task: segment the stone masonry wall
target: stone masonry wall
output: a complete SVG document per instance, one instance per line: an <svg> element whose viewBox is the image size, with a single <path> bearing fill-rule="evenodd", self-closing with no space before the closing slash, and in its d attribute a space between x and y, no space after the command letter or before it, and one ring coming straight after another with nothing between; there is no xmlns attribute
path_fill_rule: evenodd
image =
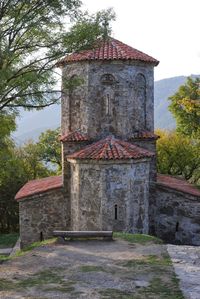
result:
<svg viewBox="0 0 200 299"><path fill-rule="evenodd" d="M153 66L151 65L128 61L111 61L107 62L93 61L92 62L70 63L63 68L63 87L62 110L62 135L71 131L79 129L83 132L88 134L92 138L97 139L112 133L117 136L125 139L131 137L133 132L140 130L145 130L153 131L154 125L153 108L153 88L154 90ZM72 91L64 89L65 82L74 76L77 76L85 81Z"/></svg>
<svg viewBox="0 0 200 299"><path fill-rule="evenodd" d="M66 209L65 202L62 189L49 190L50 191L28 197L24 199L19 202L19 206L20 216L19 214L20 222L20 230L21 246L22 248L32 243L37 241L41 241L42 238L46 239L52 237L53 230L61 230L66 229Z"/></svg>
<svg viewBox="0 0 200 299"><path fill-rule="evenodd" d="M140 147L148 150L154 153L155 153L155 156L151 158L150 167L150 183L155 182L156 180L157 174L156 159L156 140L146 139L148 140L140 140L138 139L134 140L134 139L130 142Z"/></svg>
<svg viewBox="0 0 200 299"><path fill-rule="evenodd" d="M169 188L157 184L156 187L154 206L151 213L154 213L155 223L155 234L162 239L170 243L181 244L200 245L200 198L198 197Z"/></svg>
<svg viewBox="0 0 200 299"><path fill-rule="evenodd" d="M87 133L88 123L88 110L87 106L88 90L88 62L82 62L77 63L73 63L68 65L63 68L62 75L62 90L61 113L61 134L64 135L71 131L80 130L83 132ZM72 89L66 89L65 84L70 80L74 78L77 78L83 80L82 84Z"/></svg>
<svg viewBox="0 0 200 299"><path fill-rule="evenodd" d="M91 161L86 161L76 162L69 159L71 167L71 205L72 213L71 217L73 230L105 230L126 231L136 233L148 233L149 221L148 215L149 181L149 161L123 161L119 162L101 161L97 162Z"/></svg>
<svg viewBox="0 0 200 299"><path fill-rule="evenodd" d="M70 184L71 174L70 164L67 160L66 156L79 150L80 150L90 143L91 142L85 141L83 142L63 142L62 145L62 166L63 184L64 196L66 204L67 216L67 223L66 225L68 230L72 229L71 228L71 188Z"/></svg>

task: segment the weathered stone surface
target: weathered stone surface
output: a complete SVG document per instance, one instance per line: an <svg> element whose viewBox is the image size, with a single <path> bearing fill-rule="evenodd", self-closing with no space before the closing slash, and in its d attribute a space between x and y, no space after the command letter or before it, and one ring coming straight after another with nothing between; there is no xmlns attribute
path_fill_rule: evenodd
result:
<svg viewBox="0 0 200 299"><path fill-rule="evenodd" d="M150 209L153 211L155 219L155 234L166 241L177 244L187 244L200 245L200 237L199 233L200 229L200 198L198 197L169 188L157 184L155 196L155 201Z"/></svg>
<svg viewBox="0 0 200 299"><path fill-rule="evenodd" d="M148 229L149 221L148 217L149 179L149 161L133 161L129 162L121 161L117 162L101 161L77 161L69 159L71 166L71 208L72 230L105 230L126 231L136 233L148 233Z"/></svg>
<svg viewBox="0 0 200 299"><path fill-rule="evenodd" d="M76 76L84 80L84 82L73 90L64 90L62 102L62 134L66 134L70 131L76 130L80 130L93 138L97 138L112 133L119 137L126 138L131 137L134 131L142 130L146 129L152 131L154 126L153 111L153 66L136 62L126 61L113 61L105 62L93 61L91 62L71 63L63 68L63 88L66 81ZM104 80L105 76L113 80Z"/></svg>
<svg viewBox="0 0 200 299"><path fill-rule="evenodd" d="M79 130L89 136L92 142L108 135L112 134L125 140L129 139L137 130L153 130L153 66L138 62L120 61L98 61L71 63L63 67L62 127L62 135L67 134L72 131ZM93 229L106 229L123 230L135 232L148 232L149 222L148 218L149 210L149 181L156 181L156 161L154 157L150 162L150 171L149 163L123 164L122 160L120 164L96 163L85 162L81 164L72 162L70 166L66 156L83 148L91 142L64 142L63 147L63 173L65 198L67 203L67 210L72 212L67 216L69 229L80 230ZM74 78L84 79L81 84L70 90L65 88L65 82ZM155 141L149 140L144 141L139 140L136 145L155 151ZM118 212L118 220L114 219Z"/></svg>
<svg viewBox="0 0 200 299"><path fill-rule="evenodd" d="M180 285L181 289L183 292L185 299L199 299L200 297L200 283L199 285L200 277L200 248L195 246L187 246L167 245L167 247L170 257L171 257L176 274L180 280Z"/></svg>
<svg viewBox="0 0 200 299"><path fill-rule="evenodd" d="M65 199L64 198L62 189L56 189L36 195L30 197L20 201L19 203L20 221L20 229L21 247L25 247L31 243L52 237L53 235L53 230L59 230L66 229L66 221L67 223L66 215L67 215Z"/></svg>

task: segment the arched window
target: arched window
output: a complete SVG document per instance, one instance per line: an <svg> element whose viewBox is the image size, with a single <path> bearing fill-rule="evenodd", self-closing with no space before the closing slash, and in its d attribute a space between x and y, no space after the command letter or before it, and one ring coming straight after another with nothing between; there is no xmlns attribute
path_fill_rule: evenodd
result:
<svg viewBox="0 0 200 299"><path fill-rule="evenodd" d="M114 94L114 85L116 81L113 75L106 73L108 74L103 74L100 79L101 84L103 88L103 107L102 105L103 117L106 116L107 116L111 117L113 113L112 112L113 108Z"/></svg>
<svg viewBox="0 0 200 299"><path fill-rule="evenodd" d="M80 80L78 76L76 75L74 75L70 78L69 83L70 87L69 88L69 122L70 122L69 126L70 130L74 130L79 129L80 125L80 121L81 121L80 117L81 101L81 93L82 95L80 88Z"/></svg>
<svg viewBox="0 0 200 299"><path fill-rule="evenodd" d="M111 74L106 74L102 75L100 80L101 82L101 84L106 85L113 85L116 81L113 75Z"/></svg>

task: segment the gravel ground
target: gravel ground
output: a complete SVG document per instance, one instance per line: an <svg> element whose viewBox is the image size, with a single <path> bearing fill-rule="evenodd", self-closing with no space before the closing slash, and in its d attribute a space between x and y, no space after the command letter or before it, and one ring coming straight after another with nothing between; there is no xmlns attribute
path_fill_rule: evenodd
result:
<svg viewBox="0 0 200 299"><path fill-rule="evenodd" d="M155 244L151 243L144 245L130 243L126 241L118 239L114 241L76 241L66 242L66 245L56 244L43 245L32 250L26 253L22 256L16 257L0 265L0 299L9 299L26 298L33 299L55 298L64 299L109 299L184 299L178 288L178 283L174 275L174 271L168 256L167 250L165 245Z"/></svg>

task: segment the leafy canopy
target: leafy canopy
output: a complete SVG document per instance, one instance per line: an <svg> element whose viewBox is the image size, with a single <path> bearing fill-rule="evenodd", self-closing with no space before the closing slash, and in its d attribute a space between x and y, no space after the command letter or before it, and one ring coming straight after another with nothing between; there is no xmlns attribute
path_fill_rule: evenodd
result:
<svg viewBox="0 0 200 299"><path fill-rule="evenodd" d="M189 77L184 85L182 85L179 89L173 96L169 97L169 99L171 102L169 109L175 117L177 124L177 131L185 135L191 136L191 137L200 139L200 78L193 79Z"/></svg>
<svg viewBox="0 0 200 299"><path fill-rule="evenodd" d="M44 107L58 102L60 97L60 90L57 86L58 78L58 74L55 70L55 63L63 56L74 51L86 48L98 38L110 33L109 23L114 17L112 10L103 11L91 16L87 13L81 12L81 2L78 0L11 0L0 0L0 110L18 111L19 106L28 109L36 108L40 109Z"/></svg>
<svg viewBox="0 0 200 299"><path fill-rule="evenodd" d="M48 163L50 163L57 167L59 173L62 169L61 154L61 143L59 140L60 128L58 128L54 130L48 130L44 132L39 136L39 140L37 144L38 152L40 160L43 161L48 167Z"/></svg>
<svg viewBox="0 0 200 299"><path fill-rule="evenodd" d="M181 135L174 131L170 131L172 132L161 130L157 130L157 134L161 137L157 142L157 164L158 172L165 174L174 175L180 176L194 183L200 184L200 154L199 156L200 148L200 143L186 136Z"/></svg>

